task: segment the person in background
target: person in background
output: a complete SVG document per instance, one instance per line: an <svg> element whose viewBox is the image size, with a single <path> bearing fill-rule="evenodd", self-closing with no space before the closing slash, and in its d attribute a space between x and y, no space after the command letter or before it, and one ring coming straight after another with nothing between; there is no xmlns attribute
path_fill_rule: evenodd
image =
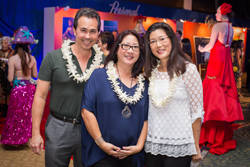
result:
<svg viewBox="0 0 250 167"><path fill-rule="evenodd" d="M1 43L3 35L0 31L0 49L2 49Z"/></svg>
<svg viewBox="0 0 250 167"><path fill-rule="evenodd" d="M232 54L233 58L232 61L233 59L233 68L235 80L239 96L242 97L241 92L240 94L241 84L242 68L242 64L243 50L242 52L243 44L243 40L237 40L239 41L235 41L235 43Z"/></svg>
<svg viewBox="0 0 250 167"><path fill-rule="evenodd" d="M114 30L112 33L114 36L114 40L116 40L116 38L117 38L119 34L118 30Z"/></svg>
<svg viewBox="0 0 250 167"><path fill-rule="evenodd" d="M210 56L210 52L204 52L204 62L206 65L209 61Z"/></svg>
<svg viewBox="0 0 250 167"><path fill-rule="evenodd" d="M192 59L192 55L191 44L190 40L188 38L184 38L181 40L182 46L181 44L183 52L188 56L191 58L189 59Z"/></svg>
<svg viewBox="0 0 250 167"><path fill-rule="evenodd" d="M141 33L140 36L142 39L142 40L144 44L145 33Z"/></svg>
<svg viewBox="0 0 250 167"><path fill-rule="evenodd" d="M181 42L182 35L182 31L178 30L176 30L176 36L179 42Z"/></svg>
<svg viewBox="0 0 250 167"><path fill-rule="evenodd" d="M31 137L32 133L31 108L34 96L35 90L35 86L32 81L32 77L37 77L37 68L36 61L35 57L31 55L30 47L30 43L36 43L33 36L29 31L27 27L23 26L19 28L18 33L14 37L13 43L17 44L15 48L15 51L13 56L9 58L8 80L13 83L13 87L11 91L9 105L5 123L0 142L5 145L23 145L27 143ZM27 36L24 36L26 32ZM28 37L30 39L27 41Z"/></svg>
<svg viewBox="0 0 250 167"><path fill-rule="evenodd" d="M15 50L12 50L10 42L10 37L6 36L4 36L3 38L2 36L1 44L2 48L0 51L0 109L0 115L3 115L1 116L6 117L8 106L9 97L10 91L11 89L10 84L7 78L8 74L8 59L13 55L14 51Z"/></svg>
<svg viewBox="0 0 250 167"><path fill-rule="evenodd" d="M74 41L75 41L75 37L76 38L74 34L73 25L74 21L72 18L68 20L68 26L66 30L63 34L62 36L63 40L71 39L69 40Z"/></svg>
<svg viewBox="0 0 250 167"><path fill-rule="evenodd" d="M45 106L46 98L51 87L50 109L50 113L47 119L45 130L45 167L57 167L68 166L70 162L71 156L73 156L74 167L79 167L83 166L81 159L81 99L85 84L96 67L97 69L103 61L105 57L99 49L96 44L101 24L100 16L97 11L91 8L82 8L77 11L74 20L74 25L73 29L76 36L76 40L75 42L68 40L63 43L62 48L49 52L42 62L38 76L37 87L32 108L32 138L30 144L31 148L34 153L39 154L43 147L44 142L40 132L40 125Z"/></svg>
<svg viewBox="0 0 250 167"><path fill-rule="evenodd" d="M204 121L202 125L200 140L200 146L206 146L211 148L209 152L213 154L223 154L231 150L236 148L237 141L234 139L232 139L233 135L233 130L231 126L232 123L237 120L242 120L244 119L238 95L235 81L234 76L231 56L230 51L230 47L233 37L233 28L229 22L229 16L233 7L230 4L224 3L217 8L216 18L219 23L217 23L213 26L211 35L209 43L203 47L199 46L198 49L201 52L210 51L210 57L206 72L205 78L203 82L204 102L204 108L205 112Z"/></svg>
<svg viewBox="0 0 250 167"><path fill-rule="evenodd" d="M107 31L103 32L99 35L99 38L97 42L98 44L98 46L105 56L107 56L109 53L112 46L114 42L114 36L111 32Z"/></svg>
<svg viewBox="0 0 250 167"><path fill-rule="evenodd" d="M9 41L10 41L10 37L6 36L2 37L2 39L1 43L2 49L0 51L0 58L4 58L8 59L9 58L13 55L14 51L11 47L11 45Z"/></svg>
<svg viewBox="0 0 250 167"><path fill-rule="evenodd" d="M232 60L233 62L234 53L234 49L236 46L237 41L235 40L233 40L230 47L230 51Z"/></svg>
<svg viewBox="0 0 250 167"><path fill-rule="evenodd" d="M86 84L82 100L82 111L81 111L84 124L82 124L82 154L83 162L86 167L131 167L135 166L139 167L143 167L143 154L142 150L145 141L147 130L148 100L148 86L142 73L144 62L143 43L138 33L133 30L124 30L117 38L110 52L105 61L105 68L101 68L94 71L89 80Z"/></svg>
<svg viewBox="0 0 250 167"><path fill-rule="evenodd" d="M163 22L159 22L151 25L147 30L144 43L145 47L146 60L145 65L145 72L146 76L149 80L149 100L148 131L144 149L146 153L145 158L145 167L190 167L191 161L196 162L202 159L199 144L200 129L204 113L202 97L203 96L201 79L196 67L191 61L191 59L184 54L177 38L172 28L167 24Z"/></svg>

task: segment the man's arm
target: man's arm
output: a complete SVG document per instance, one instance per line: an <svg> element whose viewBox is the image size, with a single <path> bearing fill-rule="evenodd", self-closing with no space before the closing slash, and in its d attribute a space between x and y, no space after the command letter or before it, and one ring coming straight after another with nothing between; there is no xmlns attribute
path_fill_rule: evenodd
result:
<svg viewBox="0 0 250 167"><path fill-rule="evenodd" d="M43 146L44 142L42 137L40 133L40 127L41 121L43 114L47 96L49 90L50 84L50 82L38 79L37 84L36 91L33 102L32 109L32 136L30 144L31 148L33 152L40 155L40 150L43 150Z"/></svg>

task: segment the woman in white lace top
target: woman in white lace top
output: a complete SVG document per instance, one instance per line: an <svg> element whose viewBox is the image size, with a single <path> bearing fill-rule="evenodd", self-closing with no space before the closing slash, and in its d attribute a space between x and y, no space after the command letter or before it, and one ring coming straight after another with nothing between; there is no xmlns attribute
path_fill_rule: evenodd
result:
<svg viewBox="0 0 250 167"><path fill-rule="evenodd" d="M203 100L202 83L196 67L186 55L182 51L176 35L170 26L166 23L158 22L150 26L147 31L145 38L146 61L145 70L146 76L149 80L149 95L150 99L149 104L148 127L148 132L145 147L146 156L145 157L145 166L148 167L186 167L190 166L191 160L195 162L201 160L201 155L199 145L200 128L204 113L203 106Z"/></svg>

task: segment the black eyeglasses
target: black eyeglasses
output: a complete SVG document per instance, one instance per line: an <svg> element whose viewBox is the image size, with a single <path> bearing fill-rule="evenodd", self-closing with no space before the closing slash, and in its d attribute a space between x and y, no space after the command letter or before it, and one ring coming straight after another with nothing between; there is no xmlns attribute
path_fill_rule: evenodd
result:
<svg viewBox="0 0 250 167"><path fill-rule="evenodd" d="M118 44L120 45L122 49L127 50L129 50L131 47L133 51L139 51L140 49L140 47L136 45L134 46L127 44Z"/></svg>

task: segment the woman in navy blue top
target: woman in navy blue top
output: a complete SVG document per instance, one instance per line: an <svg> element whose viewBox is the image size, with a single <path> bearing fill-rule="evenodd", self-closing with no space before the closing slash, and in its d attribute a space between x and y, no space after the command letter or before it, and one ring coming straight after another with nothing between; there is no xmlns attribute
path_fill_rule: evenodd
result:
<svg viewBox="0 0 250 167"><path fill-rule="evenodd" d="M143 166L142 150L146 137L147 130L148 104L148 85L143 76L142 71L144 63L144 55L142 50L143 44L139 34L133 30L124 30L117 38L110 52L105 61L105 68L96 69L92 74L85 86L82 102L82 108L81 112L82 118L82 160L86 167L124 167Z"/></svg>

